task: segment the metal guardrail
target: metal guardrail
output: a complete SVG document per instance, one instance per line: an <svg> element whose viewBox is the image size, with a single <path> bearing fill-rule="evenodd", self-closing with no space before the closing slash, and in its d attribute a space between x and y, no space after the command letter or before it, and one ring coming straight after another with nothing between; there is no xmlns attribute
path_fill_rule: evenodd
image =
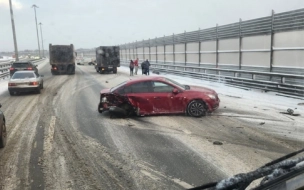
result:
<svg viewBox="0 0 304 190"><path fill-rule="evenodd" d="M167 73L199 79L216 82L224 83L225 85L237 87L245 89L259 89L267 91L271 91L297 97L304 97L304 75L299 75L279 73L267 72L263 72L243 70L228 69L212 68L189 66L184 66L169 64L162 64L154 63L150 65L153 70ZM298 84L290 83L286 81L290 80L294 80L295 79L302 81L302 83ZM271 80L258 80L256 76L265 76ZM128 65L128 62L125 60L121 60L122 65ZM251 75L251 78L244 78L244 74ZM208 71L214 71L211 75Z"/></svg>
<svg viewBox="0 0 304 190"><path fill-rule="evenodd" d="M0 62L0 78L4 78L3 79L7 77L8 75L9 77L9 70L12 65L15 62L13 61L2 61L4 62ZM32 60L27 60L30 61L33 63L35 63L43 60L45 59L36 59Z"/></svg>

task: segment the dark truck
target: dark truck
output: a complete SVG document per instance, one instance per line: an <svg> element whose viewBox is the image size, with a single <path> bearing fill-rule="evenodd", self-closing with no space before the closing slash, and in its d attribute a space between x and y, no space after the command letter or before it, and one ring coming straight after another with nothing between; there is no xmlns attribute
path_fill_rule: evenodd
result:
<svg viewBox="0 0 304 190"><path fill-rule="evenodd" d="M75 67L76 57L76 53L74 50L74 46L73 44L67 45L55 45L49 44L49 54L50 58L51 72L53 75L60 74L75 74Z"/></svg>
<svg viewBox="0 0 304 190"><path fill-rule="evenodd" d="M97 48L96 49L96 63L97 63L95 67L96 71L100 73L108 73L113 71L113 73L117 73L117 67L120 67L120 50L119 46L101 46Z"/></svg>

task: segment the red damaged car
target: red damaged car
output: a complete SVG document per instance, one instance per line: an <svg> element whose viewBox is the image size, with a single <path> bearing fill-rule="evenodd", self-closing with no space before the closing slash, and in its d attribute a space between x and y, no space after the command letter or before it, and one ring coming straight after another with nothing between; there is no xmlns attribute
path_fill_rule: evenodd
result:
<svg viewBox="0 0 304 190"><path fill-rule="evenodd" d="M171 114L185 113L191 116L196 117L204 116L207 112L211 112L218 108L220 100L217 94L214 90L203 87L183 85L173 80L164 77L156 76L150 76L148 77L141 77L126 81L110 89L103 89L100 93L100 102L98 106L98 111L101 113L108 110L114 113L119 113L125 115L137 115L141 116L148 115Z"/></svg>

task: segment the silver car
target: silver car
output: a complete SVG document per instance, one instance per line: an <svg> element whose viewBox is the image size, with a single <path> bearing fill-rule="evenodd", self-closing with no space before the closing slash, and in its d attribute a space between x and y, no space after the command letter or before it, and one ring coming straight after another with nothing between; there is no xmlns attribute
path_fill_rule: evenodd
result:
<svg viewBox="0 0 304 190"><path fill-rule="evenodd" d="M34 71L18 71L13 74L8 83L8 88L10 95L14 95L19 93L22 92L29 92L34 91L38 93L40 93L41 89L43 89L43 75L40 75Z"/></svg>

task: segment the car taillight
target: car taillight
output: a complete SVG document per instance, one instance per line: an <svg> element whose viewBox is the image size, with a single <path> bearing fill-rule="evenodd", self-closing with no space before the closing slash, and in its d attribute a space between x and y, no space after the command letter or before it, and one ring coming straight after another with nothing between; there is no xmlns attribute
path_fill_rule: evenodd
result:
<svg viewBox="0 0 304 190"><path fill-rule="evenodd" d="M11 66L10 70L14 70L13 66L12 68Z"/></svg>
<svg viewBox="0 0 304 190"><path fill-rule="evenodd" d="M8 83L8 86L16 86L16 83Z"/></svg>
<svg viewBox="0 0 304 190"><path fill-rule="evenodd" d="M32 68L30 67L28 68L26 69L28 70L32 70Z"/></svg>
<svg viewBox="0 0 304 190"><path fill-rule="evenodd" d="M38 82L30 82L29 85L38 85Z"/></svg>
<svg viewBox="0 0 304 190"><path fill-rule="evenodd" d="M57 70L57 67L54 67L53 70Z"/></svg>

